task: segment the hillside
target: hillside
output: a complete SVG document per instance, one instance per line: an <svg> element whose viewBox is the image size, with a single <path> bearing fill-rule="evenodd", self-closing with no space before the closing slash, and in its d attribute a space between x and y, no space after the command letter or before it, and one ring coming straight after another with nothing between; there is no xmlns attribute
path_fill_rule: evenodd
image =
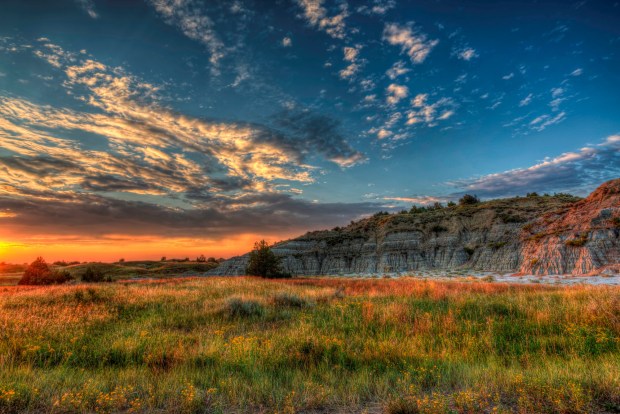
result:
<svg viewBox="0 0 620 414"><path fill-rule="evenodd" d="M379 213L369 218L353 222L346 227L310 232L300 237L277 244L273 250L282 257L285 269L296 275L346 274L374 274L388 272L407 272L419 270L464 268L481 271L520 272L527 274L594 274L598 272L612 272L620 270L620 178L603 184L586 199L566 195L517 197L435 209L415 210L395 214ZM227 260L210 273L221 275L243 274L247 263L247 254Z"/></svg>
<svg viewBox="0 0 620 414"><path fill-rule="evenodd" d="M206 262L171 262L149 261L131 261L133 262L109 263L99 263L95 262L78 264L57 268L68 271L74 278L80 279L86 271L89 268L113 279L113 280L137 277L160 277L173 275L177 276L184 275L195 275L204 273L217 267L218 263Z"/></svg>

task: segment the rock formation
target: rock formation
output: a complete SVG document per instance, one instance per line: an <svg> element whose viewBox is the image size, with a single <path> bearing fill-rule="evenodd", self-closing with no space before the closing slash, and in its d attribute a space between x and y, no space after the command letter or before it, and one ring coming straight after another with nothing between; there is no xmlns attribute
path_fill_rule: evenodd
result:
<svg viewBox="0 0 620 414"><path fill-rule="evenodd" d="M298 238L279 243L272 248L274 252L283 257L283 268L295 275L321 275L403 273L421 270L462 268L480 271L517 272L524 274L570 274L579 275L620 272L620 178L602 185L584 200L566 194L522 197L487 201L476 204L422 210L418 209L395 214L379 213L341 228L310 232ZM212 274L227 275L244 274L247 263L247 254L223 262Z"/></svg>

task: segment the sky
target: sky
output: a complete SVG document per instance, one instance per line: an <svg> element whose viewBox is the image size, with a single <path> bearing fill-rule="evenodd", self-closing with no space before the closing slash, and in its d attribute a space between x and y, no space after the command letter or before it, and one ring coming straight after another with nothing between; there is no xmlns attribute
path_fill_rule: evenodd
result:
<svg viewBox="0 0 620 414"><path fill-rule="evenodd" d="M256 240L280 241L313 230L342 225L381 210L396 211L413 205L455 200L467 192L485 199L523 195L529 192L587 194L602 182L620 176L620 2L612 1L368 0L240 0L218 1L180 0L4 0L0 6L0 261L26 262L41 254L48 260L82 260L152 259L200 255L228 257L248 251Z"/></svg>

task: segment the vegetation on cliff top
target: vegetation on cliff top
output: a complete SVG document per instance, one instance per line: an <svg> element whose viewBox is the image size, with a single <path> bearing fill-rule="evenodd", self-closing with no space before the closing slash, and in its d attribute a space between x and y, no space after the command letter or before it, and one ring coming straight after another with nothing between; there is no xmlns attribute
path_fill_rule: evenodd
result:
<svg viewBox="0 0 620 414"><path fill-rule="evenodd" d="M379 212L370 217L351 222L348 226L338 227L328 230L311 231L300 237L299 240L318 239L326 239L328 243L336 244L347 239L366 238L397 231L420 231L425 233L436 232L439 228L449 230L451 221L460 218L473 217L479 215L481 226L490 226L494 221L507 224L522 225L550 212L557 212L564 211L582 198L567 194L541 195L531 193L526 197L518 197L485 201L479 201L475 196L468 197L459 204L444 205L439 203L435 203L426 207L414 206L409 210L404 210L397 213Z"/></svg>

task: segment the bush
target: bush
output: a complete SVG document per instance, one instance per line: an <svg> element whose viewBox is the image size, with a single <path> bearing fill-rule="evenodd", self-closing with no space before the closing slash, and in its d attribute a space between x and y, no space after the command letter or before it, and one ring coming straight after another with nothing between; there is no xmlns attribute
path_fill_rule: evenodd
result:
<svg viewBox="0 0 620 414"><path fill-rule="evenodd" d="M24 274L18 283L20 285L46 285L61 284L71 280L71 275L65 271L55 271L51 269L42 257L38 257L35 261L31 263L25 271Z"/></svg>
<svg viewBox="0 0 620 414"><path fill-rule="evenodd" d="M474 195L465 194L464 196L459 199L459 205L463 206L464 205L474 205L479 203L480 201L478 197Z"/></svg>
<svg viewBox="0 0 620 414"><path fill-rule="evenodd" d="M263 305L257 301L251 300L245 300L238 298L233 298L228 301L227 306L227 311L229 316L233 318L253 317L257 317L261 316L265 313L265 309Z"/></svg>
<svg viewBox="0 0 620 414"><path fill-rule="evenodd" d="M204 263L208 260L207 259L204 255L199 255L201 256L197 257L196 262L203 263Z"/></svg>
<svg viewBox="0 0 620 414"><path fill-rule="evenodd" d="M580 247L584 246L587 242L588 238L586 233L579 235L576 238L568 240L565 242L566 246L573 247Z"/></svg>
<svg viewBox="0 0 620 414"><path fill-rule="evenodd" d="M310 306L311 304L309 301L294 294L288 293L282 293L274 296L274 304L278 307L287 307L302 308Z"/></svg>
<svg viewBox="0 0 620 414"><path fill-rule="evenodd" d="M435 225L431 227L431 231L435 233L445 232L448 231L448 228L445 227L440 225Z"/></svg>
<svg viewBox="0 0 620 414"><path fill-rule="evenodd" d="M91 267L87 267L84 274L82 275L81 280L84 282L91 282L95 283L100 282L108 282L112 281L111 277L105 275L102 271L98 269L94 269Z"/></svg>
<svg viewBox="0 0 620 414"><path fill-rule="evenodd" d="M265 278L291 278L291 273L284 273L281 268L281 263L282 259L274 254L269 245L265 240L255 243L254 250L250 252L248 265L246 269L246 274L253 276L257 276Z"/></svg>
<svg viewBox="0 0 620 414"><path fill-rule="evenodd" d="M508 243L507 242L502 242L504 241L500 242L492 242L488 244L489 247L495 250L499 249L505 246Z"/></svg>

